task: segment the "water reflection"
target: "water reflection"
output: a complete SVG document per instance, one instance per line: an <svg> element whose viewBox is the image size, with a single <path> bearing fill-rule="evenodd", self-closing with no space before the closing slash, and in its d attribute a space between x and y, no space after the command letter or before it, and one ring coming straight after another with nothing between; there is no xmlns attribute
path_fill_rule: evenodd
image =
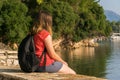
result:
<svg viewBox="0 0 120 80"><path fill-rule="evenodd" d="M70 52L70 53L73 57L74 55L76 59L80 59L84 58L85 59L94 57L94 55L95 51L94 53L95 49L94 47L81 47L78 49L76 49Z"/></svg>
<svg viewBox="0 0 120 80"><path fill-rule="evenodd" d="M120 41L111 41L111 48L112 52L111 56L107 61L107 67L106 74L107 72L106 78L108 78L108 80L119 80L120 76L119 71L120 73Z"/></svg>
<svg viewBox="0 0 120 80"><path fill-rule="evenodd" d="M78 74L82 74L92 76L100 77L104 77L106 76L106 72L107 60L111 54L111 49L110 44L109 44L105 42L106 43L100 43L102 44L98 47L93 48L95 47L80 47L79 49L71 50L62 50L60 54L59 52L59 54L64 60L68 62L68 63Z"/></svg>

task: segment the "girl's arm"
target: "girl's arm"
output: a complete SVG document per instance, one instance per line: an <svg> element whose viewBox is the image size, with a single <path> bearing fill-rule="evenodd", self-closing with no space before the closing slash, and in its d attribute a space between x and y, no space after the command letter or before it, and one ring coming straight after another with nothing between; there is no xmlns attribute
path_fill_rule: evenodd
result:
<svg viewBox="0 0 120 80"><path fill-rule="evenodd" d="M59 61L66 65L68 65L59 55L58 57L58 53L57 55L53 47L52 40L52 38L49 34L45 39L44 44L45 42L45 46L47 50L49 55L50 55L50 57L57 61Z"/></svg>

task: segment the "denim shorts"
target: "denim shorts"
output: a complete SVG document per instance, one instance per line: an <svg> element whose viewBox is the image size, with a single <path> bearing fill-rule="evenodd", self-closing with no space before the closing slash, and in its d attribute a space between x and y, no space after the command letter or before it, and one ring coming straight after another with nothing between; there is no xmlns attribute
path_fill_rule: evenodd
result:
<svg viewBox="0 0 120 80"><path fill-rule="evenodd" d="M38 72L47 72L52 73L57 72L62 68L63 64L60 62L58 61L53 62L51 65L45 67L45 70L43 69L44 67L40 67L35 71Z"/></svg>

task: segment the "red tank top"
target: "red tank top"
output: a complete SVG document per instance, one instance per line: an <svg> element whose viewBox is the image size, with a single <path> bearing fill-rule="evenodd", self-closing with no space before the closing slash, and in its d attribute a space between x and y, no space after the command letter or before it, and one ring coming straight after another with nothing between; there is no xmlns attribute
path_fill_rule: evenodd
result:
<svg viewBox="0 0 120 80"><path fill-rule="evenodd" d="M45 46L44 41L47 36L51 34L47 31L43 29L43 30L38 33L35 35L34 36L34 40L35 46L36 56L40 57L41 55L44 50ZM54 61L55 60L51 58L48 54L47 52L46 55L46 66L47 66L53 63ZM43 57L40 63L40 66L44 66L44 57Z"/></svg>

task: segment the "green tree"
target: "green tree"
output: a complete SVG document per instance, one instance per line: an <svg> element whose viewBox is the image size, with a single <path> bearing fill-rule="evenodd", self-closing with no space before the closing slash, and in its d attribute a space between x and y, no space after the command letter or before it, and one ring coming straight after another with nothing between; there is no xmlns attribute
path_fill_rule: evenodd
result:
<svg viewBox="0 0 120 80"><path fill-rule="evenodd" d="M111 22L112 29L114 33L119 33L120 31L120 21L116 22L115 21Z"/></svg>
<svg viewBox="0 0 120 80"><path fill-rule="evenodd" d="M2 4L2 6L0 8L0 25L1 23L0 28L0 36L2 39L2 41L7 42L17 42L17 43L21 41L21 40L28 32L30 24L31 18L30 16L27 16L28 8L23 3L22 4L20 0L11 0L13 1L9 0L2 0L1 2L0 0L0 4Z"/></svg>
<svg viewBox="0 0 120 80"><path fill-rule="evenodd" d="M94 1L96 0L81 0L80 4L79 5L78 11L76 11L80 13L78 13L79 15L79 23L76 27L75 30L76 30L74 34L74 37L76 37L72 40L76 41L80 41L78 40L89 37L100 36L102 35L107 36L109 33L110 35L111 29L111 27L107 25L111 24L106 21L106 17L105 17L103 8L98 4L99 3Z"/></svg>
<svg viewBox="0 0 120 80"><path fill-rule="evenodd" d="M110 35L112 31L112 27L110 21L106 21L106 27L105 32L106 36L109 36Z"/></svg>

